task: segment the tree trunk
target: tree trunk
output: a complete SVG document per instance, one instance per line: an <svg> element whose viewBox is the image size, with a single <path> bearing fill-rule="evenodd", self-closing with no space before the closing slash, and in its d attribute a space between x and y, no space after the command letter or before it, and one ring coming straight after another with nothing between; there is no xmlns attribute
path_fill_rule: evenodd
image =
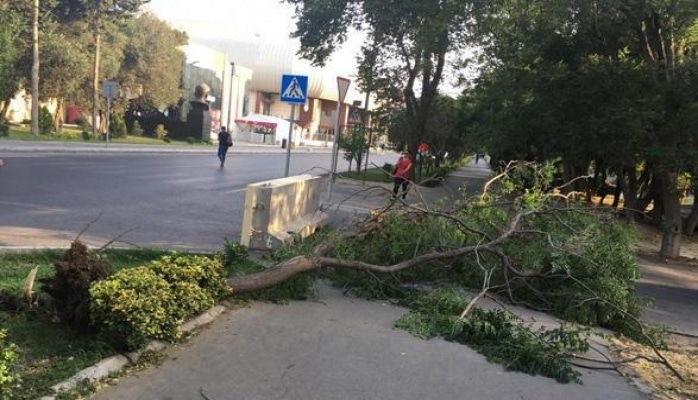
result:
<svg viewBox="0 0 698 400"><path fill-rule="evenodd" d="M39 47L38 30L39 0L34 0L32 11L32 56L31 81L31 95L32 99L31 108L31 133L38 136L39 132L39 66Z"/></svg>
<svg viewBox="0 0 698 400"><path fill-rule="evenodd" d="M634 223L638 217L644 210L638 209L638 181L634 167L629 167L624 169L625 171L625 176L627 176L626 183L622 184L624 199L624 208L626 212L626 218L629 223Z"/></svg>
<svg viewBox="0 0 698 400"><path fill-rule="evenodd" d="M97 122L99 98L99 78L100 64L101 42L101 36L99 24L99 21L95 21L94 32L94 39L95 49L93 69L93 99L92 122L92 134L96 139L98 136L98 127Z"/></svg>
<svg viewBox="0 0 698 400"><path fill-rule="evenodd" d="M64 99L60 97L57 101L57 106L56 113L54 117L54 131L57 132L62 132L62 129L64 121L64 112L65 114L64 105Z"/></svg>
<svg viewBox="0 0 698 400"><path fill-rule="evenodd" d="M664 223L663 234L660 252L660 256L668 258L678 258L680 255L682 224L680 203L676 192L677 176L675 172L663 171L659 173L661 185L661 195L663 207Z"/></svg>

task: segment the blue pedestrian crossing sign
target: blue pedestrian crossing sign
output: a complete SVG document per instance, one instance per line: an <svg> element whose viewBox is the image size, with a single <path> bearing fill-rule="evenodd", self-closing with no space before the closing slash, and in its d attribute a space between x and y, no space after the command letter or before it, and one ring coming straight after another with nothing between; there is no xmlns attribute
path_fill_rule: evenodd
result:
<svg viewBox="0 0 698 400"><path fill-rule="evenodd" d="M280 95L281 101L294 104L304 104L307 97L308 77L301 75L282 75Z"/></svg>

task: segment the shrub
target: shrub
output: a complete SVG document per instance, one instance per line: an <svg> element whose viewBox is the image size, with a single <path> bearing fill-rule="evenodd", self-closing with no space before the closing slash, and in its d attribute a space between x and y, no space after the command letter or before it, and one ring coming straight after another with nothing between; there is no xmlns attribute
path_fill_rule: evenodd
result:
<svg viewBox="0 0 698 400"><path fill-rule="evenodd" d="M0 123L0 137L8 137L9 135L9 124L6 122L4 121Z"/></svg>
<svg viewBox="0 0 698 400"><path fill-rule="evenodd" d="M227 296L232 292L225 281L225 276L224 269L221 263L217 260L202 256L175 255L173 256L163 256L161 259L150 262L146 266L171 284L179 282L187 282L192 283L200 287L209 294L212 298L217 300Z"/></svg>
<svg viewBox="0 0 698 400"><path fill-rule="evenodd" d="M386 162L382 167L383 170L389 173L393 173L392 172L394 168L394 165Z"/></svg>
<svg viewBox="0 0 698 400"><path fill-rule="evenodd" d="M53 119L52 115L46 106L42 106L39 111L39 129L41 134L50 134L53 130L54 126Z"/></svg>
<svg viewBox="0 0 698 400"><path fill-rule="evenodd" d="M15 369L14 365L18 358L17 347L13 344L5 341L6 331L0 329L0 398L6 399L13 398L12 396L19 381L19 374Z"/></svg>
<svg viewBox="0 0 698 400"><path fill-rule="evenodd" d="M83 130L81 133L82 139L85 141L90 141L92 136L91 135L88 131Z"/></svg>
<svg viewBox="0 0 698 400"><path fill-rule="evenodd" d="M197 140L193 137L190 136L186 138L187 142L187 143L192 144L194 144L196 141Z"/></svg>
<svg viewBox="0 0 698 400"><path fill-rule="evenodd" d="M50 295L54 301L54 305L61 321L82 331L86 331L89 327L89 304L90 300L89 289L92 283L105 278L111 273L112 267L108 262L97 258L90 254L86 246L78 241L74 241L62 260L54 263L55 273L51 278L43 280L42 290Z"/></svg>
<svg viewBox="0 0 698 400"><path fill-rule="evenodd" d="M83 118L78 118L77 120L76 118L75 124L77 124L83 132L87 132L91 131L91 126L87 119Z"/></svg>
<svg viewBox="0 0 698 400"><path fill-rule="evenodd" d="M138 120L134 121L131 131L131 134L135 136L139 136L143 135L143 130Z"/></svg>
<svg viewBox="0 0 698 400"><path fill-rule="evenodd" d="M144 345L148 340L155 339L172 341L179 337L178 326L189 316L211 307L218 300L231 292L224 279L223 268L219 261L200 256L173 255L164 257L138 268L122 270L106 280L94 284L90 290L92 298L91 315L101 332L118 348L135 349Z"/></svg>
<svg viewBox="0 0 698 400"><path fill-rule="evenodd" d="M171 141L171 139L167 137L164 137L163 140L165 143L170 143Z"/></svg>
<svg viewBox="0 0 698 400"><path fill-rule="evenodd" d="M173 340L178 337L177 327L181 320L178 313L174 313L175 295L170 289L170 284L151 270L145 267L121 270L108 279L95 283L90 289L91 300L90 308L91 318L108 342L120 349L134 350L141 347L151 339Z"/></svg>
<svg viewBox="0 0 698 400"><path fill-rule="evenodd" d="M119 114L114 114L110 122L109 131L112 138L122 138L126 136L127 132L127 128L126 123L123 116Z"/></svg>
<svg viewBox="0 0 698 400"><path fill-rule="evenodd" d="M155 128L155 137L158 139L163 139L166 137L167 133L163 125L162 124L158 124Z"/></svg>

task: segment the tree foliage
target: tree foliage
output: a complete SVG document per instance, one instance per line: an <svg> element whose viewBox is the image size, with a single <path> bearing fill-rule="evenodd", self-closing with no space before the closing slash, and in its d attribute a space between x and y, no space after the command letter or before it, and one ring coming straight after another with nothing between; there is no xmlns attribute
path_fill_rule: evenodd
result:
<svg viewBox="0 0 698 400"><path fill-rule="evenodd" d="M449 51L458 50L463 44L463 34L470 21L472 6L470 1L464 0L441 1L435 0L423 1L401 0L389 2L370 0L332 0L326 1L286 0L296 6L297 29L294 35L300 38L301 46L300 55L322 66L333 52L345 42L350 28L364 32L367 38L359 58L359 79L363 89L375 92L382 105L382 113L389 114L401 109L409 122L404 127L401 138L414 153L418 144L425 140L428 116L443 78Z"/></svg>
<svg viewBox="0 0 698 400"><path fill-rule="evenodd" d="M589 181L589 191L600 187L605 175L617 176L628 211L644 209L648 201L654 201L655 219L665 225L665 233L661 253L666 256L677 256L681 221L676 190L676 176L695 163L696 133L691 121L695 121L698 98L698 60L695 56L695 30L698 7L695 3L669 0L651 1L616 0L605 2L573 1L566 3L544 0L523 3L515 1L501 0L488 3L485 12L480 13L477 35L489 60L488 66L474 88L461 98L464 122L470 125L479 145L486 148L495 159L562 160L567 178L584 175L593 167L594 179Z"/></svg>
<svg viewBox="0 0 698 400"><path fill-rule="evenodd" d="M185 33L173 29L166 23L147 12L129 21L124 28L124 33L129 39L124 50L124 56L118 76L118 80L123 86L131 88L135 91L140 88L149 101L161 109L176 103L180 99L179 82L186 55L178 48L186 44L188 39Z"/></svg>
<svg viewBox="0 0 698 400"><path fill-rule="evenodd" d="M16 92L18 88L20 80L20 69L17 68L20 51L23 45L23 33L26 32L26 27L22 21L22 14L6 5L0 5L0 101L5 101L10 99ZM0 120L4 119L4 112L0 112Z"/></svg>

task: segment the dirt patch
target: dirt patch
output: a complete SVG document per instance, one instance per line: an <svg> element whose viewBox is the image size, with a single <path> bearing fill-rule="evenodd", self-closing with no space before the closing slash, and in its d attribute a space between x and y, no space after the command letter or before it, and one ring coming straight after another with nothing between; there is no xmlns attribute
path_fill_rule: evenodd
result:
<svg viewBox="0 0 698 400"><path fill-rule="evenodd" d="M614 338L610 340L613 351L619 360L633 359L639 356L647 358L638 358L627 364L636 376L654 390L654 396L661 400L698 399L698 337L670 337L668 349L661 353L673 367L685 378L682 382L668 367L646 359L658 359L652 348L621 338ZM677 259L667 259L659 257L658 253L661 245L662 233L658 228L637 223L639 238L637 245L637 252L641 263L645 260L650 262L664 265L680 273L684 271L693 274L698 271L698 237L682 237L681 257Z"/></svg>
<svg viewBox="0 0 698 400"><path fill-rule="evenodd" d="M610 340L612 350L619 360L636 359L627 364L632 370L636 377L640 379L653 389L655 398L665 400L698 399L698 350L698 346L687 344L672 343L668 350L663 350L662 354L677 372L683 377L684 381L680 380L669 368L659 363L650 361L658 358L651 348L647 347L625 339L615 338ZM635 358L639 356L644 358Z"/></svg>

